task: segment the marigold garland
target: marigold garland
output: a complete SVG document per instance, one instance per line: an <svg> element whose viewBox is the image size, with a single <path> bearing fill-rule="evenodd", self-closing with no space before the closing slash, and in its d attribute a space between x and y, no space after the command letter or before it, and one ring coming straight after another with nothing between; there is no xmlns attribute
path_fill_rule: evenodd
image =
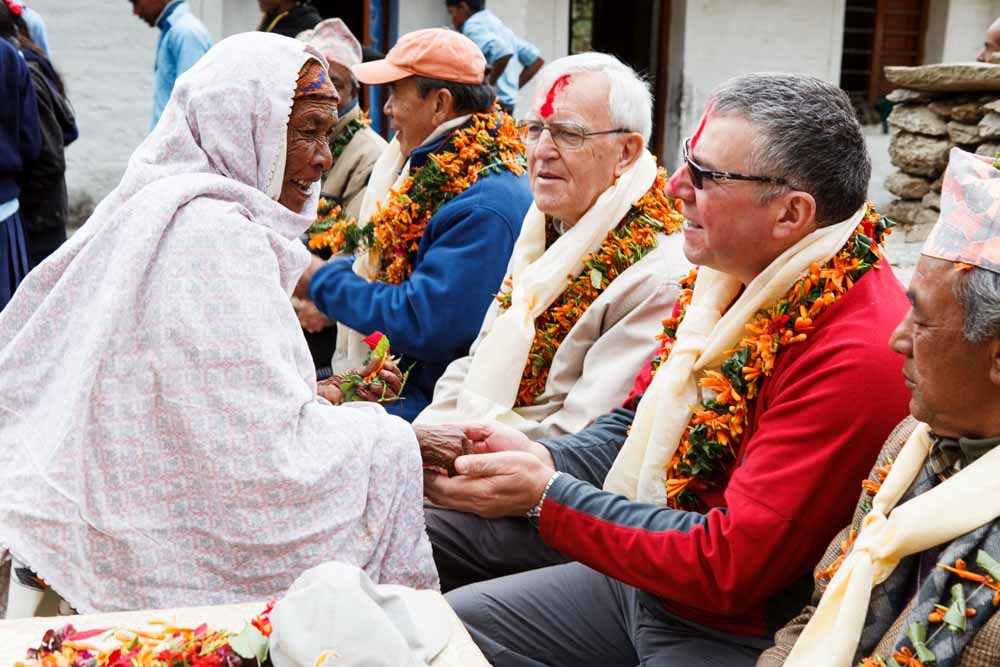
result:
<svg viewBox="0 0 1000 667"><path fill-rule="evenodd" d="M567 288L535 321L535 334L526 362L514 406L531 406L544 390L552 360L560 345L572 328L601 293L623 272L643 258L656 245L658 233L671 234L681 229L683 221L680 205L665 194L667 176L664 169L658 168L654 183L643 197L634 203L618 225L611 230L599 248L582 260L585 269L579 276L569 278ZM509 276L497 297L502 309L510 307L512 282ZM551 235L550 241L558 236Z"/></svg>
<svg viewBox="0 0 1000 667"><path fill-rule="evenodd" d="M812 330L815 319L830 307L882 258L880 247L892 223L881 217L869 204L865 217L839 252L822 266L813 263L807 275L796 282L781 300L756 314L754 320L746 325L747 333L717 371L707 371L698 383L701 390L709 390L715 397L702 400L695 406L688 426L668 467L666 485L668 506L675 509L700 510L703 504L696 493L720 483L727 468L733 462L747 424L751 406L763 380L772 374L776 358L785 348L804 341ZM661 347L652 363L654 370L668 357L674 343L677 329L691 300L697 272L696 268L681 281L681 291L678 297L679 316L664 320Z"/></svg>
<svg viewBox="0 0 1000 667"><path fill-rule="evenodd" d="M340 157L357 132L371 125L371 121L366 112L362 111L360 117L350 120L338 136L330 144L331 153L334 158Z"/></svg>
<svg viewBox="0 0 1000 667"><path fill-rule="evenodd" d="M307 246L311 251L318 252L328 249L341 246L344 242L347 234L351 233L356 227L354 218L345 216L341 206L334 201L321 196L319 201L316 221L306 230Z"/></svg>
<svg viewBox="0 0 1000 667"><path fill-rule="evenodd" d="M438 208L473 185L483 175L508 170L517 175L524 174L525 167L524 145L511 117L497 107L491 112L474 114L466 125L452 133L444 144L430 154L426 165L413 170L398 190L391 190L386 205L379 204L373 217L362 226L348 220L339 220L326 229L328 233L322 241L316 240L318 250L324 242L334 253L373 250L380 256L380 265L377 280L397 285L409 277L420 240L429 221Z"/></svg>

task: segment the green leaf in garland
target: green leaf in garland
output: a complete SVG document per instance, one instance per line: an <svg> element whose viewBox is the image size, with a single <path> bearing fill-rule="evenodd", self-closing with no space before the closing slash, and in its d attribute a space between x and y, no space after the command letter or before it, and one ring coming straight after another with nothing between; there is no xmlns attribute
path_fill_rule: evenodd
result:
<svg viewBox="0 0 1000 667"><path fill-rule="evenodd" d="M908 626L907 635L913 645L918 658L926 664L936 662L936 655L926 645L926 636L927 626L923 623L913 623Z"/></svg>
<svg viewBox="0 0 1000 667"><path fill-rule="evenodd" d="M952 601L943 619L943 621L953 633L962 633L967 629L966 603L964 589L961 583L956 583L951 587Z"/></svg>
<svg viewBox="0 0 1000 667"><path fill-rule="evenodd" d="M269 644L269 640L253 625L247 624L240 633L230 638L229 643L234 652L241 657L245 659L256 659L260 663L264 663L267 659Z"/></svg>
<svg viewBox="0 0 1000 667"><path fill-rule="evenodd" d="M592 268L590 272L590 278L591 284L594 289L600 290L604 276L600 270L596 268Z"/></svg>
<svg viewBox="0 0 1000 667"><path fill-rule="evenodd" d="M976 565L987 572L994 581L1000 582L1000 563L982 549L977 551L976 561Z"/></svg>

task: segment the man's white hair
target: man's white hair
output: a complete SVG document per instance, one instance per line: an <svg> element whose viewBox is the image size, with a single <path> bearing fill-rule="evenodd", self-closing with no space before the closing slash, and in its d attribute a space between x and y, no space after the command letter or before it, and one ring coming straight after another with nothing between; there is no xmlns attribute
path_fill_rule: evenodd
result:
<svg viewBox="0 0 1000 667"><path fill-rule="evenodd" d="M559 58L545 65L538 75L538 94L544 95L558 78L562 76L587 71L602 73L609 82L608 110L613 127L599 129L614 129L621 128L641 134L645 142L649 142L652 129L652 114L653 100L648 84L639 74L612 55L596 52L587 52Z"/></svg>

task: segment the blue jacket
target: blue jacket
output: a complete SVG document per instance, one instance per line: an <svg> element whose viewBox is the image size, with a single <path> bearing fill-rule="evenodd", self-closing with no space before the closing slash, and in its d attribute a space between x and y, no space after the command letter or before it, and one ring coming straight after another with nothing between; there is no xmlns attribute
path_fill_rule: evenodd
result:
<svg viewBox="0 0 1000 667"><path fill-rule="evenodd" d="M154 107L151 128L155 126L169 99L177 78L195 64L212 45L211 37L202 22L192 14L185 0L175 0L166 6L157 20L156 24L161 30L157 45L155 73Z"/></svg>
<svg viewBox="0 0 1000 667"><path fill-rule="evenodd" d="M0 205L17 198L20 192L19 181L26 164L36 159L41 149L41 138L36 97L27 64L17 49L0 37L0 117ZM0 223L11 214L0 215Z"/></svg>
<svg viewBox="0 0 1000 667"><path fill-rule="evenodd" d="M500 286L524 216L532 202L526 174L519 177L505 169L500 173L482 176L474 185L438 209L430 220L421 239L410 277L399 285L368 281L352 273L352 259L337 259L316 272L310 283L310 296L321 312L365 335L377 329L389 337L393 353L402 355L401 368L412 367L401 401L386 407L389 412L411 421L430 401L435 383L452 360L465 355L479 331L486 312ZM411 171L427 163L428 154L446 141L447 135L438 143L416 149L411 155Z"/></svg>

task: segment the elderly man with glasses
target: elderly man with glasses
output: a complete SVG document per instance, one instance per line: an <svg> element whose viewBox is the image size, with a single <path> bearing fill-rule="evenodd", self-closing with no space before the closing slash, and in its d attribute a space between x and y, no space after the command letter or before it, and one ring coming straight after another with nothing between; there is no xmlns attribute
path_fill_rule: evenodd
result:
<svg viewBox="0 0 1000 667"><path fill-rule="evenodd" d="M699 129L690 141L685 166L671 177L666 192L683 202L685 255L700 269L683 281L680 296L627 403L575 434L537 441L500 424L465 426L472 453L454 460L455 475L427 476L424 493L432 500L487 517L527 516L538 527L537 544L570 562L515 574L528 558L520 553L506 565L488 541L467 579L497 577L450 591L447 598L494 665L752 665L778 628L799 610L808 595L811 566L852 512L858 481L872 465L885 437L906 413L908 397L900 375L901 361L884 344L907 308L906 296L879 248L886 225L864 201L871 169L861 129L844 92L818 79L799 75L762 74L734 78L714 91ZM434 545L440 570L443 562L451 545Z"/></svg>
<svg viewBox="0 0 1000 667"><path fill-rule="evenodd" d="M518 124L525 143L534 204L525 217L504 282L468 355L451 363L435 387L433 402L414 420L422 434L423 425L465 421L497 420L534 439L575 433L620 404L651 353L650 345L677 296L678 281L692 268L683 255L682 216L675 201L665 195L666 175L645 147L652 125L652 100L647 84L631 69L606 53L584 53L556 60L541 71L539 91L527 118ZM435 508L427 511L428 529L447 552L471 552L488 537L508 546L522 538L535 543L536 534L524 517L488 523L475 515Z"/></svg>
<svg viewBox="0 0 1000 667"><path fill-rule="evenodd" d="M644 147L651 130L652 104L648 87L633 70L607 54L584 53L557 60L543 69L540 90L528 118L518 124L527 148L528 170L534 203L525 217L504 282L468 355L451 363L435 387L433 402L417 417L416 424L495 419L533 438L574 434L622 401L636 374L649 358L649 341L654 338L677 293L677 281L691 269L683 254L680 209L664 192L667 176Z"/></svg>

